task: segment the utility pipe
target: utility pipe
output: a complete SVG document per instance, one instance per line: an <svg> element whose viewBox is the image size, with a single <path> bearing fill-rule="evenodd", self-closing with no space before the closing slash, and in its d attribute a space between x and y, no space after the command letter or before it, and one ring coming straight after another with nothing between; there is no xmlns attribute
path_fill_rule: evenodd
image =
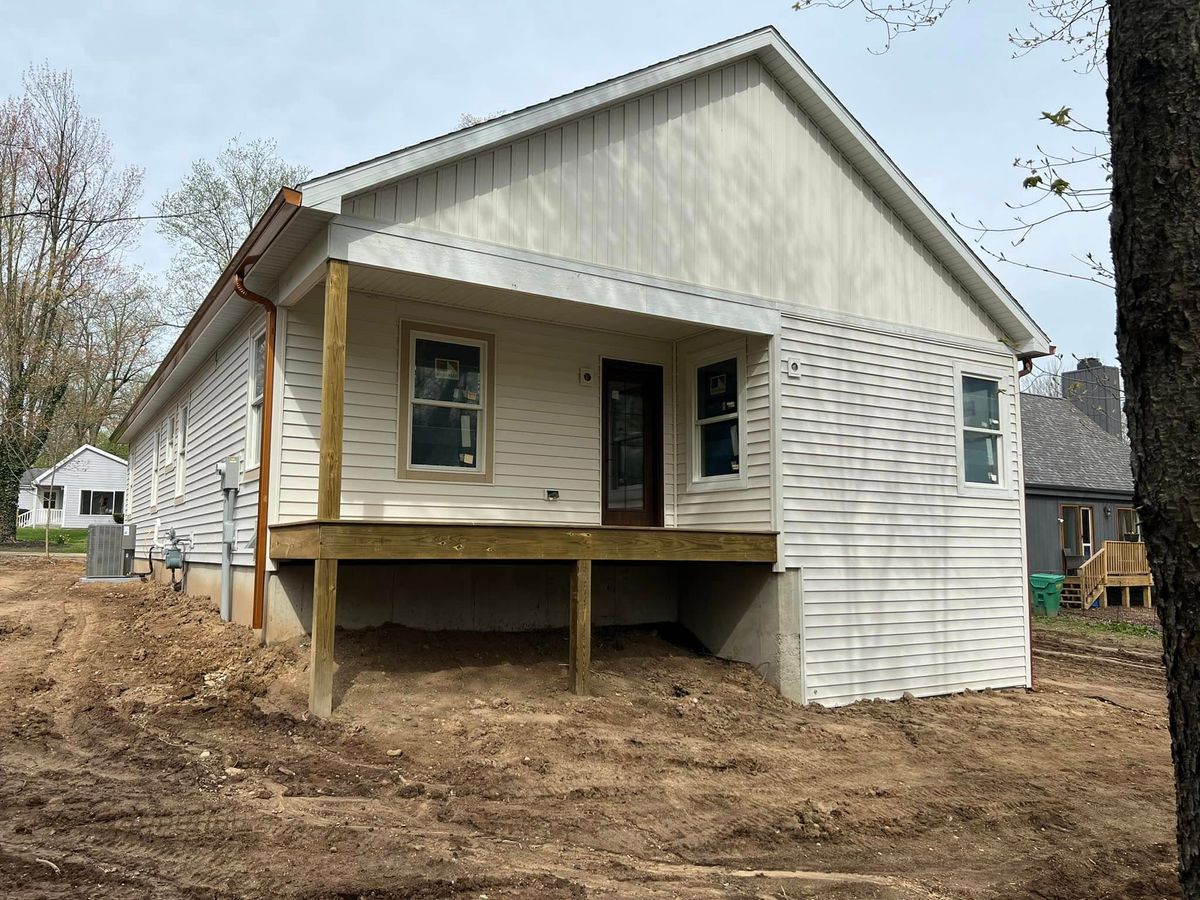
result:
<svg viewBox="0 0 1200 900"><path fill-rule="evenodd" d="M265 600L265 571L267 547L267 524L270 482L271 428L273 409L276 332L276 306L270 299L248 289L244 282L245 273L260 257L248 256L234 274L234 289L238 296L263 307L266 313L264 392L259 445L260 457L257 504L253 600L253 629L263 628Z"/></svg>

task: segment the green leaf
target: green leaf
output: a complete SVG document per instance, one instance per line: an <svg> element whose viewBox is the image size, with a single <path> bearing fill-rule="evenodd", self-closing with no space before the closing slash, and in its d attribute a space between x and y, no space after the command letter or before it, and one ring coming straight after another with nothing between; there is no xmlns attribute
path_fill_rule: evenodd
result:
<svg viewBox="0 0 1200 900"><path fill-rule="evenodd" d="M1042 117L1058 127L1066 127L1070 122L1070 108L1064 106L1056 113L1042 112Z"/></svg>
<svg viewBox="0 0 1200 900"><path fill-rule="evenodd" d="M1023 180L1023 187L1027 189L1037 187L1043 183L1042 175L1034 174Z"/></svg>

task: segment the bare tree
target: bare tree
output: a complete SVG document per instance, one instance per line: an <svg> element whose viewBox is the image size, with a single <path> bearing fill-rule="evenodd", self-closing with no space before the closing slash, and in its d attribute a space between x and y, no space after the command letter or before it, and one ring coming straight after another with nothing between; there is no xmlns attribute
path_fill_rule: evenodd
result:
<svg viewBox="0 0 1200 900"><path fill-rule="evenodd" d="M1200 625L1200 481L1196 477L1195 447L1200 446L1200 195L1200 4L1193 0L1026 0L1032 22L1009 35L1019 54L1049 44L1067 48L1066 58L1108 77L1110 155L1100 154L1111 176L1111 217L1112 276L1117 295L1117 337L1126 394L1124 408L1128 423L1137 504L1150 559L1163 634L1175 777L1180 880L1186 900L1200 900ZM955 0L799 0L795 8L857 6L883 25L888 43L904 32L934 24L949 10ZM1068 109L1058 118L1070 122Z"/></svg>
<svg viewBox="0 0 1200 900"><path fill-rule="evenodd" d="M1020 387L1022 393L1045 397L1062 398L1062 355L1058 354L1041 361L1035 363L1032 372L1022 379Z"/></svg>
<svg viewBox="0 0 1200 900"><path fill-rule="evenodd" d="M0 102L0 421L0 542L14 540L19 477L43 450L59 410L70 389L88 313L100 289L120 265L122 253L134 239L138 227L135 208L140 196L142 172L113 164L109 141L97 121L81 114L70 75L44 66L30 69L25 75L22 95Z"/></svg>
<svg viewBox="0 0 1200 900"><path fill-rule="evenodd" d="M310 169L281 160L275 141L259 139L244 142L235 136L213 160L197 159L177 190L164 194L155 206L159 217L158 231L176 251L167 275L169 313L180 326L185 323L221 272L233 257L242 242L281 186L291 186L307 178Z"/></svg>

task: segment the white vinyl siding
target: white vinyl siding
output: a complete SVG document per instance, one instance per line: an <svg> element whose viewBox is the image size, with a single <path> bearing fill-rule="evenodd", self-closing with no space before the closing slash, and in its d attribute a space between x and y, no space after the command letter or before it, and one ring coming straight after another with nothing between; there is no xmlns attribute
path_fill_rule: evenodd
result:
<svg viewBox="0 0 1200 900"><path fill-rule="evenodd" d="M731 344L729 335L712 334L680 342L678 352L681 375L679 402L689 411L679 431L677 481L677 524L681 527L769 530L771 526L771 492L769 350L769 339L761 337L737 338ZM695 483L691 467L694 458L692 416L695 400L692 382L695 377L694 359L710 361L721 351L738 353L745 362L741 374L745 380L744 443L741 454L742 478L728 483Z"/></svg>
<svg viewBox="0 0 1200 900"><path fill-rule="evenodd" d="M872 330L784 317L783 359L800 361L801 377L782 379L786 565L803 571L803 647L806 699L833 705L865 697L938 694L969 688L1016 686L1028 684L1027 627L1015 378L1012 356L1002 350L960 348ZM958 366L971 371L995 371L1001 383L1004 486L986 496L962 496L959 489Z"/></svg>
<svg viewBox="0 0 1200 900"><path fill-rule="evenodd" d="M150 511L152 465L157 444L169 416L180 414L180 397L165 405L163 414L132 438L131 449L133 492L127 500L126 521L138 524L138 555L144 556L154 538L155 522L159 522L160 543L170 527L194 541L188 560L210 563L220 562L222 501L219 477L215 473L216 463L231 456L244 456L248 415L247 388L249 373L248 330L253 322L260 333L264 314L255 308L243 323L220 346L187 384L186 433L183 444L185 464L182 496L175 496L176 469L160 468L157 512ZM253 539L256 511L257 479L242 482L235 504L235 565L251 565L254 557L248 543Z"/></svg>
<svg viewBox="0 0 1200 900"><path fill-rule="evenodd" d="M671 448L675 431L673 414L672 343L628 335L529 322L404 301L353 294L348 327L342 517L350 518L572 524L600 524L600 379L580 385L580 368L600 373L602 357L664 366L665 430ZM491 483L464 483L397 477L398 428L402 423L398 391L398 335L402 319L434 332L439 325L494 334L494 451ZM279 516L281 522L315 516L320 420L322 306L319 291L288 311L287 324ZM675 454L666 453L664 505L667 525L674 524ZM559 500L547 501L547 489L559 490Z"/></svg>
<svg viewBox="0 0 1200 900"><path fill-rule="evenodd" d="M517 141L344 200L342 211L350 215L406 224L804 306L981 339L1001 339L1001 331L756 60L750 58Z"/></svg>

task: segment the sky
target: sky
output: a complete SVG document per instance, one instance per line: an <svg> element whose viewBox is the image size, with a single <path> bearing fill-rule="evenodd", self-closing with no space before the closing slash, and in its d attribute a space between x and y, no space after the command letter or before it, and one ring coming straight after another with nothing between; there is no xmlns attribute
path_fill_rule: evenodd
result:
<svg viewBox="0 0 1200 900"><path fill-rule="evenodd" d="M901 37L883 54L883 33L855 10L792 11L790 0L610 0L604 3L440 0L422 3L378 0L171 3L146 0L34 3L0 0L6 52L0 59L0 96L18 93L23 69L41 61L73 71L83 111L99 119L111 138L115 159L145 170L144 213L151 213L154 200L178 185L194 159L214 157L232 136L275 139L284 157L319 174L455 129L462 113L487 114L529 105L770 23L776 27L944 216L1001 226L1014 224L1006 203L1021 203L1024 172L1013 167L1014 159L1035 156L1039 142L1066 150L1065 135L1040 120L1040 113L1069 106L1080 121L1104 124L1104 83L1097 74L1082 74L1053 46L1016 60L1006 35L1028 18L1025 0L960 1L937 27ZM1072 368L1072 355L1115 360L1115 302L1111 288L987 261L1065 354L1064 368ZM1092 252L1107 257L1107 215L1068 216L1034 233L1017 249L1001 234L984 239L984 246L1037 266L1078 269L1071 256ZM133 257L151 273L165 270L171 252L149 225Z"/></svg>

